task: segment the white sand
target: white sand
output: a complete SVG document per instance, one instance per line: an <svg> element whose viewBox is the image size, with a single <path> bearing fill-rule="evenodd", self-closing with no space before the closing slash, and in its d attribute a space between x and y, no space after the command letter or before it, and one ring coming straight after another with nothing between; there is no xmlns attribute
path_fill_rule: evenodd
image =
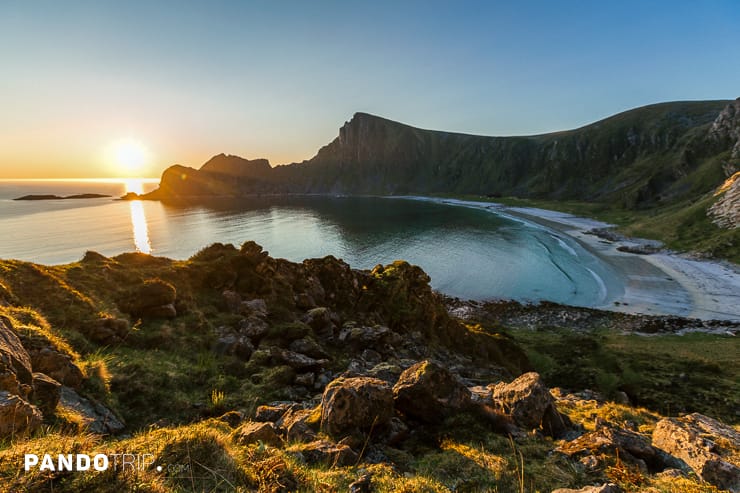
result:
<svg viewBox="0 0 740 493"><path fill-rule="evenodd" d="M687 256L666 252L644 255L618 251L617 247L631 242L611 242L585 232L593 229L613 226L606 223L565 213L535 208L510 207L495 203L421 197L405 197L421 200L487 209L498 214L528 220L572 237L585 248L611 266L622 279L624 291L607 305L596 307L623 312L662 315L678 315L706 320L715 319L740 321L740 268L733 263L692 259Z"/></svg>

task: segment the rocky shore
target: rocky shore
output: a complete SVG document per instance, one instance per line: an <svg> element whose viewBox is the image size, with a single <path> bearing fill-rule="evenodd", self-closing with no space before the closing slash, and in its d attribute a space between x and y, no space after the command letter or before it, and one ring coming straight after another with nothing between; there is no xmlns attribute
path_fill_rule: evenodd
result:
<svg viewBox="0 0 740 493"><path fill-rule="evenodd" d="M737 386L731 388L722 407L689 403L686 414L666 415L633 402L642 395L631 388L583 387L574 372L571 385L554 385L519 330L556 337L560 330L576 335L648 333L661 337L699 327L710 340L734 349L738 323L624 314L546 304L531 306L510 302L476 303L445 298L431 289L426 273L402 261L363 272L331 257L295 263L272 258L252 241L239 248L214 243L185 262L128 253L110 259L90 251L78 263L50 268L16 261L0 261L0 432L6 443L0 450L0 486L17 491L121 491L145 485L142 491L583 491L740 491L740 435L726 410L738 407ZM151 453L155 461L135 474L117 471L94 474L21 470L23 453L50 449L63 453L74 451L120 454L134 449ZM737 380L736 367L709 370L714 376ZM587 347L570 342L563 338L575 355ZM189 468L189 474L172 474L172 465Z"/></svg>

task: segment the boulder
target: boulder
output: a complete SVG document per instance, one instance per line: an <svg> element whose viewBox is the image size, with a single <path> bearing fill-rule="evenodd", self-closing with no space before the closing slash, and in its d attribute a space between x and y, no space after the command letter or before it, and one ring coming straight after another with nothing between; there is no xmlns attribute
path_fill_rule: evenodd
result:
<svg viewBox="0 0 740 493"><path fill-rule="evenodd" d="M57 381L42 373L33 373L33 389L32 400L44 414L48 414L54 411L60 399L61 391L61 384Z"/></svg>
<svg viewBox="0 0 740 493"><path fill-rule="evenodd" d="M404 371L393 388L393 392L396 408L408 416L429 423L436 423L453 413L469 408L471 404L471 393L452 373L434 362L427 360L413 365Z"/></svg>
<svg viewBox="0 0 740 493"><path fill-rule="evenodd" d="M265 335L269 327L267 323L259 317L253 316L249 316L239 322L238 328L238 332L248 337L253 341L257 341Z"/></svg>
<svg viewBox="0 0 740 493"><path fill-rule="evenodd" d="M291 351L307 355L307 356L318 359L324 359L329 358L329 354L315 341L309 337L305 337L292 341L288 347Z"/></svg>
<svg viewBox="0 0 740 493"><path fill-rule="evenodd" d="M232 428L237 428L244 420L244 415L242 412L233 410L229 411L218 417L218 420L226 423Z"/></svg>
<svg viewBox="0 0 740 493"><path fill-rule="evenodd" d="M585 434L560 446L556 450L569 456L588 456L597 453L603 454L618 455L621 460L634 464L651 471L659 471L669 467L674 467L680 464L669 456L651 445L645 437L637 433L628 430L605 427Z"/></svg>
<svg viewBox="0 0 740 493"><path fill-rule="evenodd" d="M66 386L62 386L60 396L60 404L66 407L74 410L83 416L87 428L90 432L104 435L117 433L123 430L125 426L110 410L101 404L80 396L72 389Z"/></svg>
<svg viewBox="0 0 740 493"><path fill-rule="evenodd" d="M213 351L218 355L222 356L227 355L233 355L245 361L249 360L255 348L249 337L240 334L230 333L227 331L218 331L222 333L218 337L213 347Z"/></svg>
<svg viewBox="0 0 740 493"><path fill-rule="evenodd" d="M240 307L241 312L248 316L253 316L259 318L263 318L267 317L268 313L268 309L265 300L261 299L254 299L250 300L241 302Z"/></svg>
<svg viewBox="0 0 740 493"><path fill-rule="evenodd" d="M42 413L38 408L28 402L20 396L12 394L4 390L0 390L0 438L9 438L28 434L38 429L42 422Z"/></svg>
<svg viewBox="0 0 740 493"><path fill-rule="evenodd" d="M366 377L340 378L330 383L323 392L321 404L321 428L330 435L337 437L357 430L368 431L376 427L381 427L388 423L394 414L393 392L390 386L382 380Z"/></svg>
<svg viewBox="0 0 740 493"><path fill-rule="evenodd" d="M279 403L272 405L262 405L258 406L255 412L254 420L262 422L276 422L288 411L298 405L297 404L291 403Z"/></svg>
<svg viewBox="0 0 740 493"><path fill-rule="evenodd" d="M358 462L359 458L358 454L351 449L348 445L342 444L338 444L323 440L317 440L310 443L303 445L296 449L308 464L323 464L329 466L349 466L354 465Z"/></svg>
<svg viewBox="0 0 740 493"><path fill-rule="evenodd" d="M740 434L730 427L704 415L696 413L678 418L665 418L658 422L652 436L652 445L684 461L703 480L721 489L729 490L735 493L740 492L740 468L736 465L740 460Z"/></svg>
<svg viewBox="0 0 740 493"><path fill-rule="evenodd" d="M31 352L31 362L35 371L46 375L69 387L78 388L83 383L84 376L81 370L72 360L71 356L60 352L49 346Z"/></svg>
<svg viewBox="0 0 740 493"><path fill-rule="evenodd" d="M325 359L315 359L300 353L298 353L273 346L270 349L270 355L273 361L279 364L283 364L300 371L314 371L322 368L330 362Z"/></svg>
<svg viewBox="0 0 740 493"><path fill-rule="evenodd" d="M288 442L307 442L316 439L316 433L310 423L314 410L308 409L293 408L284 414L276 424L283 432L285 437Z"/></svg>
<svg viewBox="0 0 740 493"><path fill-rule="evenodd" d="M241 445L246 445L260 442L271 446L278 447L282 445L282 440L278 435L273 424L269 422L248 422L239 427L234 433L234 440Z"/></svg>
<svg viewBox="0 0 740 493"><path fill-rule="evenodd" d="M385 362L381 362L367 371L369 376L383 380L391 384L395 384L400 376L403 372L403 370L400 366Z"/></svg>
<svg viewBox="0 0 740 493"><path fill-rule="evenodd" d="M612 483L605 483L599 486L586 486L580 489L560 488L552 491L552 493L622 493L623 490L617 485Z"/></svg>
<svg viewBox="0 0 740 493"><path fill-rule="evenodd" d="M356 326L354 323L350 322L343 326L339 333L338 337L339 341L349 346L354 350L359 351L363 349L373 349L382 353L388 346L394 347L399 345L403 342L403 338L399 334L384 326L379 325L371 326Z"/></svg>
<svg viewBox="0 0 740 493"><path fill-rule="evenodd" d="M540 375L534 372L530 372L522 375L510 383L499 383L493 389L492 394L494 405L513 418L517 425L527 429L541 428L546 434L558 438L564 435L572 425L568 417L560 413L556 410L554 401L548 389L542 381Z"/></svg>
<svg viewBox="0 0 740 493"><path fill-rule="evenodd" d="M316 376L314 372L307 372L309 373L304 373L296 375L294 383L308 388L312 388L315 382Z"/></svg>
<svg viewBox="0 0 740 493"><path fill-rule="evenodd" d="M26 396L31 389L32 381L32 364L31 359L16 333L12 330L12 325L8 319L4 317L0 317L0 390L4 390L14 394Z"/></svg>
<svg viewBox="0 0 740 493"><path fill-rule="evenodd" d="M318 307L307 311L301 320L312 328L314 332L323 339L331 339L334 333L335 323L338 317L325 307Z"/></svg>

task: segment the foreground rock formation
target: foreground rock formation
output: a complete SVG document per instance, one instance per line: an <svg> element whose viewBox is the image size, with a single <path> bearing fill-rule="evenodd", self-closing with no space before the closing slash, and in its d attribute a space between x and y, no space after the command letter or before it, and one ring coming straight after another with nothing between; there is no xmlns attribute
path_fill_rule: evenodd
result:
<svg viewBox="0 0 740 493"><path fill-rule="evenodd" d="M740 452L736 431L703 413L671 418L628 404L638 393L613 392L607 397L589 388L551 388L522 348L494 317L507 313L448 300L431 290L428 277L421 269L400 261L368 271L354 270L333 256L296 263L270 257L260 246L248 241L239 248L215 243L184 262L129 253L111 259L89 251L81 262L67 266L45 267L14 261L0 261L0 434L10 445L0 452L0 485L12 491L74 491L133 488L137 484L150 484L154 491L315 490L323 488L357 491L489 491L550 491L559 488L593 491L660 491L669 479L687 487L713 485L733 491ZM59 453L78 451L114 454L133 449L153 454L155 462L134 476L117 472L93 475L32 471L19 475L15 470L25 451L48 446L62 443ZM522 317L528 307L508 307ZM199 474L179 474L173 465ZM615 325L627 320L614 313ZM465 307L466 317L452 316ZM574 354L584 349L573 343Z"/></svg>

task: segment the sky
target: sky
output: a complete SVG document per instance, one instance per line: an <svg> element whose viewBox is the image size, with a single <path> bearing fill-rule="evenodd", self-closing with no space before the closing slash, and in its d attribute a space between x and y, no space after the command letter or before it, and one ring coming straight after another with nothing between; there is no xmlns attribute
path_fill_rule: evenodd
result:
<svg viewBox="0 0 740 493"><path fill-rule="evenodd" d="M0 1L0 178L67 178L136 175L156 177L171 163L196 167L220 152L251 158L266 157L274 165L307 160L338 135L338 128L359 110L424 128L488 135L523 135L575 128L636 106L672 100L733 99L740 96L740 3L736 1L484 1L206 1Z"/></svg>

